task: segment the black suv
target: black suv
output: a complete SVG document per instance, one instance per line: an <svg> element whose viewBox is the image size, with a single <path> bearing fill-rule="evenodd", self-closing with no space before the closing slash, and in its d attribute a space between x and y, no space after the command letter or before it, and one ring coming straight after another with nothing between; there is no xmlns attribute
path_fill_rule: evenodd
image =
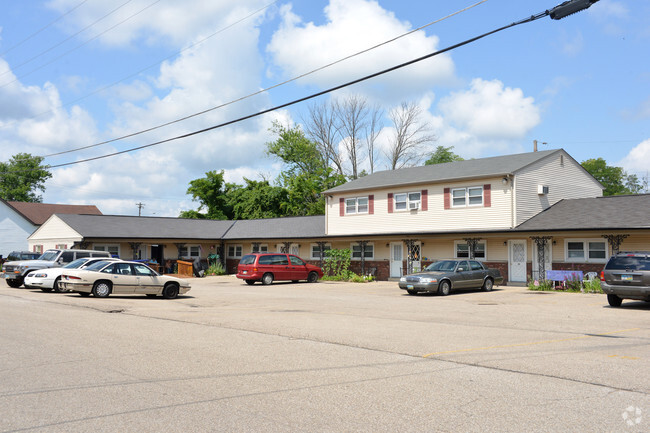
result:
<svg viewBox="0 0 650 433"><path fill-rule="evenodd" d="M619 307L624 299L640 300L650 302L650 252L621 252L611 257L602 272L600 277L602 290L606 293L609 304L614 307Z"/></svg>

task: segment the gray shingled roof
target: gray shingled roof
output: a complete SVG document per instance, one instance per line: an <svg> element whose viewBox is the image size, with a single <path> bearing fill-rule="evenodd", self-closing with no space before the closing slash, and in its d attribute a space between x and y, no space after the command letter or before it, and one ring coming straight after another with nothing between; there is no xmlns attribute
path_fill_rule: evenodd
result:
<svg viewBox="0 0 650 433"><path fill-rule="evenodd" d="M317 216L291 217L249 220L238 220L228 232L225 237L226 240L245 239L258 239L309 238L321 238L325 237L325 215L319 215Z"/></svg>
<svg viewBox="0 0 650 433"><path fill-rule="evenodd" d="M631 229L650 228L650 193L640 195L613 196L590 198L562 200L516 227L515 231L543 231L566 230L615 229Z"/></svg>
<svg viewBox="0 0 650 433"><path fill-rule="evenodd" d="M482 177L500 176L513 173L556 152L564 152L560 149L476 159L400 169L377 172L346 183L323 192L328 194L360 190L390 187L402 185L426 183Z"/></svg>
<svg viewBox="0 0 650 433"><path fill-rule="evenodd" d="M147 239L203 239L212 240L222 238L232 225L233 221L191 219L156 217L117 216L105 215L77 215L55 214L62 220L85 238Z"/></svg>

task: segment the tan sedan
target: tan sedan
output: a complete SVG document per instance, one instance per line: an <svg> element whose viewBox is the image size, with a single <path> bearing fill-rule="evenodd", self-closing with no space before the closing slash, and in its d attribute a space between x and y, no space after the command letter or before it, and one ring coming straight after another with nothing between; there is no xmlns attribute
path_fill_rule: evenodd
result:
<svg viewBox="0 0 650 433"><path fill-rule="evenodd" d="M174 299L180 294L186 294L190 289L190 285L187 281L171 276L161 275L142 263L121 261L117 262L100 261L82 270L78 269L71 269L63 271L59 285L62 289L77 292L82 296L88 296L92 293L96 297L106 297L112 294L120 295L129 294L140 294L152 297L160 295L167 299Z"/></svg>

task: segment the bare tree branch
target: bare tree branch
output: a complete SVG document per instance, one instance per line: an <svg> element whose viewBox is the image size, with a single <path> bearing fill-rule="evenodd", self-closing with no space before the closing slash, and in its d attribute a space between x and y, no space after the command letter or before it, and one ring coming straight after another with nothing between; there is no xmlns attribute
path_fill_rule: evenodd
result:
<svg viewBox="0 0 650 433"><path fill-rule="evenodd" d="M415 102L402 102L400 106L390 111L389 115L395 129L395 133L392 139L391 144L384 155L388 158L392 170L419 164L425 156L424 149L424 145L436 140L436 136L432 134L429 125L421 122L422 110Z"/></svg>

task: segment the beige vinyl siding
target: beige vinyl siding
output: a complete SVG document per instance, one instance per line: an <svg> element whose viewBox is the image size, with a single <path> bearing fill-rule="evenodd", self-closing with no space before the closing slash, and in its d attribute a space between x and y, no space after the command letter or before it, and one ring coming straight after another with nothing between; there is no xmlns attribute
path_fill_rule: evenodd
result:
<svg viewBox="0 0 650 433"><path fill-rule="evenodd" d="M504 185L501 177L479 180L437 184L403 188L394 188L335 195L328 201L327 218L327 235L370 234L422 232L430 231L487 230L509 228L511 223L511 192L510 185ZM444 209L444 188L474 187L486 185L491 184L491 207L482 206ZM394 209L392 213L388 213L388 193L394 194L423 191L428 190L428 210L398 211ZM339 198L363 197L374 194L374 214L340 215L339 206Z"/></svg>
<svg viewBox="0 0 650 433"><path fill-rule="evenodd" d="M602 190L597 181L592 177L572 158L564 152L558 152L517 172L515 176L515 188L516 218L515 225L518 225L559 201L565 199L596 197L602 196ZM548 194L538 195L538 185L545 185L549 187Z"/></svg>

